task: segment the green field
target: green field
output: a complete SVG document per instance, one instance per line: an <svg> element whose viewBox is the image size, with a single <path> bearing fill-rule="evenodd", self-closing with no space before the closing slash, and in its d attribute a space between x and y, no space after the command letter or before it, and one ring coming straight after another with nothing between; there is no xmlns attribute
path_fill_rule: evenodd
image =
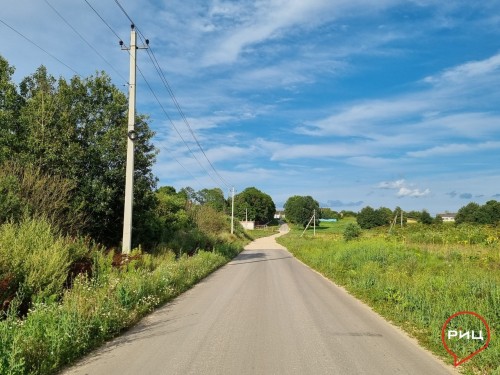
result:
<svg viewBox="0 0 500 375"><path fill-rule="evenodd" d="M500 374L500 344L499 340L500 318L500 249L498 229L493 227L444 225L428 226L416 224L401 228L393 228L391 235L388 228L364 231L359 239L346 242L343 237L344 228L355 219L348 218L336 223L322 223L316 230L316 237L310 228L301 239L302 228L295 228L287 235L277 240L287 247L295 256L371 306L374 310L418 339L421 344L449 363L453 363L451 356L445 350L441 342L441 328L449 316L460 311L473 311L486 318L491 330L491 341L487 349L459 367L464 374ZM462 347L464 353L471 348Z"/></svg>

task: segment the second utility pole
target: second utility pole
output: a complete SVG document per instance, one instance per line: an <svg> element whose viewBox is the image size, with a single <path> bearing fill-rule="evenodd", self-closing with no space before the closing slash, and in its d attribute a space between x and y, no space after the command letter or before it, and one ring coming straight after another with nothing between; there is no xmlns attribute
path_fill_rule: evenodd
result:
<svg viewBox="0 0 500 375"><path fill-rule="evenodd" d="M132 229L133 190L134 180L134 142L137 138L137 134L135 130L136 92L136 59L137 49L147 48L149 41L146 39L146 46L138 47L136 41L137 37L134 25L132 23L131 30L130 48L124 46L122 40L120 43L122 50L129 50L130 60L129 102L127 136L127 151L126 174L124 212L122 247L122 254L129 254L131 249Z"/></svg>
<svg viewBox="0 0 500 375"><path fill-rule="evenodd" d="M235 190L233 186L232 189L232 202L231 207L231 234L235 233L234 232L234 202Z"/></svg>

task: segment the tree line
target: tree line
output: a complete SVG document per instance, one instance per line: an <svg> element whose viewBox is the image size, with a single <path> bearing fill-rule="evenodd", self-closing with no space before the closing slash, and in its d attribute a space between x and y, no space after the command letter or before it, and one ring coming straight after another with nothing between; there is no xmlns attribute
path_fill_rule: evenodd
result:
<svg viewBox="0 0 500 375"><path fill-rule="evenodd" d="M20 221L25 217L42 216L66 234L87 236L107 246L118 246L121 240L123 218L128 110L127 96L117 88L104 71L89 77L55 78L42 66L18 84L13 82L14 68L0 55L0 169L0 224L10 221ZM134 185L133 246L141 244L150 247L167 242L195 242L203 237L199 232L210 233L228 230L231 202L219 188L196 190L189 187L177 189L167 186L158 188L158 180L152 171L158 151L152 141L154 133L149 126L147 115L136 114L136 127ZM251 186L235 196L235 215L240 219L248 218L265 224L274 218L275 206L270 196Z"/></svg>
<svg viewBox="0 0 500 375"><path fill-rule="evenodd" d="M424 224L438 224L443 222L442 216L437 215L433 218L427 210L417 211L414 210L406 212L399 207L392 210L386 207L380 207L375 209L370 206L366 206L356 213L351 211L343 211L339 212L335 211L330 208L321 208L319 203L312 196L293 196L288 199L284 205L286 218L289 222L306 226L316 212L316 221L322 218L329 219L339 219L349 216L356 217L357 224L363 229L369 229L377 227L389 225L396 220L398 223L402 222L406 224L409 220ZM476 224L485 224L496 225L500 224L500 203L495 200L491 200L482 205L472 202L459 209L455 219L455 224L467 223Z"/></svg>

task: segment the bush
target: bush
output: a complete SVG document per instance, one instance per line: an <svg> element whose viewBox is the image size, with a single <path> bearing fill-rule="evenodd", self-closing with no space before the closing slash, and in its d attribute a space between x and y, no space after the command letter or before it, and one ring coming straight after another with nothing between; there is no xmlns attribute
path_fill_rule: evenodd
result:
<svg viewBox="0 0 500 375"><path fill-rule="evenodd" d="M60 302L34 303L24 320L20 320L11 312L16 310L14 305L5 319L0 321L0 374L52 374L65 365L69 363L118 334L124 329L133 325L143 316L158 306L185 291L198 281L228 261L241 250L236 246L224 245L213 252L200 251L193 258L183 255L177 258L170 251L158 251L158 255L142 254L134 250L133 255L138 258L132 261L125 267L119 269L112 267L113 253L105 254L101 252L94 252L94 270L92 278L77 277L71 289L65 292Z"/></svg>
<svg viewBox="0 0 500 375"><path fill-rule="evenodd" d="M17 221L21 218L23 210L23 205L21 199L21 193L19 183L15 177L11 175L6 175L0 172L0 224L1 224L9 220Z"/></svg>
<svg viewBox="0 0 500 375"><path fill-rule="evenodd" d="M344 230L343 235L343 237L345 241L349 241L358 238L361 234L361 229L359 225L353 223L349 223Z"/></svg>
<svg viewBox="0 0 500 375"><path fill-rule="evenodd" d="M42 218L67 233L75 234L83 228L85 221L82 212L73 206L73 194L75 183L59 176L50 176L43 173L39 168L21 165L15 162L4 162L0 168L0 223L11 219L17 222L22 219L23 213L35 217Z"/></svg>
<svg viewBox="0 0 500 375"><path fill-rule="evenodd" d="M216 235L221 233L225 231L229 231L229 226L226 217L223 213L217 211L209 205L202 205L196 206L193 210L193 220L200 231L208 235Z"/></svg>
<svg viewBox="0 0 500 375"><path fill-rule="evenodd" d="M50 299L56 299L61 296L71 263L87 254L88 249L83 242L70 240L59 236L48 221L39 219L27 219L18 224L11 223L0 225L0 281L4 281L5 285L4 290L0 290L0 304L8 304L16 291L25 303L36 300L43 301Z"/></svg>

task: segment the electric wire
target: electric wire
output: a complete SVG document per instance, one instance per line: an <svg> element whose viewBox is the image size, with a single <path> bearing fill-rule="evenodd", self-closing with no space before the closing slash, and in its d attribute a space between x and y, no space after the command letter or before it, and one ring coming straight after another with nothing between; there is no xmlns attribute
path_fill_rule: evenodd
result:
<svg viewBox="0 0 500 375"><path fill-rule="evenodd" d="M118 72L110 62L100 54L98 50L81 35L62 15L52 4L50 4L48 0L44 0L47 5L67 24L67 26L71 28L89 47L108 65L123 81L127 83L129 81L119 72Z"/></svg>
<svg viewBox="0 0 500 375"><path fill-rule="evenodd" d="M159 99L149 83L145 77L142 71L138 65L136 65L139 72L152 94L154 96L160 107L173 127L188 149L198 163L215 183L218 187L219 185L208 172L200 162L180 133L179 131L161 103ZM117 38L121 43L122 39L120 37L104 18L101 15L87 0L84 0L85 2L99 18L110 30ZM173 157L174 160L201 186L200 182L177 158ZM125 11L119 3L118 4L122 10L126 14L129 21L133 22ZM163 146L162 148L167 151Z"/></svg>
<svg viewBox="0 0 500 375"><path fill-rule="evenodd" d="M176 108L200 150L207 161L211 168L225 186L229 188L231 187L229 183L223 178L215 168L213 164L210 160L206 154L187 119L170 86L152 49L149 47L147 51L148 55L149 56L159 75L161 80L170 96ZM142 33L133 21L119 1L115 0L115 2L127 18L135 27L137 31L142 42L144 43L144 37Z"/></svg>
<svg viewBox="0 0 500 375"><path fill-rule="evenodd" d="M211 168L227 188L231 187L229 183L223 178L215 168L215 167L206 154L198 139L189 122L178 102L176 97L163 72L151 48L150 47L147 51L153 63L157 68L157 72L159 73L160 77L166 88L183 121L191 134L197 145L200 150L209 164Z"/></svg>
<svg viewBox="0 0 500 375"><path fill-rule="evenodd" d="M133 21L124 8L120 3L118 0L115 0L115 2L121 10L131 23L131 24L135 24L134 23Z"/></svg>
<svg viewBox="0 0 500 375"><path fill-rule="evenodd" d="M97 11L87 0L84 0L87 4L102 21L111 31L118 39L120 41L122 40L118 34L115 31Z"/></svg>
<svg viewBox="0 0 500 375"><path fill-rule="evenodd" d="M216 186L220 187L219 183L218 183L208 171L201 163L194 153L189 145L180 132L160 101L158 97L145 77L142 71L138 65L137 67L138 71L148 87L154 97L167 118L172 126L183 142L191 154L198 163L205 171L215 184ZM184 166L182 167L191 174Z"/></svg>
<svg viewBox="0 0 500 375"><path fill-rule="evenodd" d="M78 76L81 77L81 74L58 58L40 46L32 40L23 34L7 23L1 19L0 18L0 22L30 43L51 57L70 70Z"/></svg>

